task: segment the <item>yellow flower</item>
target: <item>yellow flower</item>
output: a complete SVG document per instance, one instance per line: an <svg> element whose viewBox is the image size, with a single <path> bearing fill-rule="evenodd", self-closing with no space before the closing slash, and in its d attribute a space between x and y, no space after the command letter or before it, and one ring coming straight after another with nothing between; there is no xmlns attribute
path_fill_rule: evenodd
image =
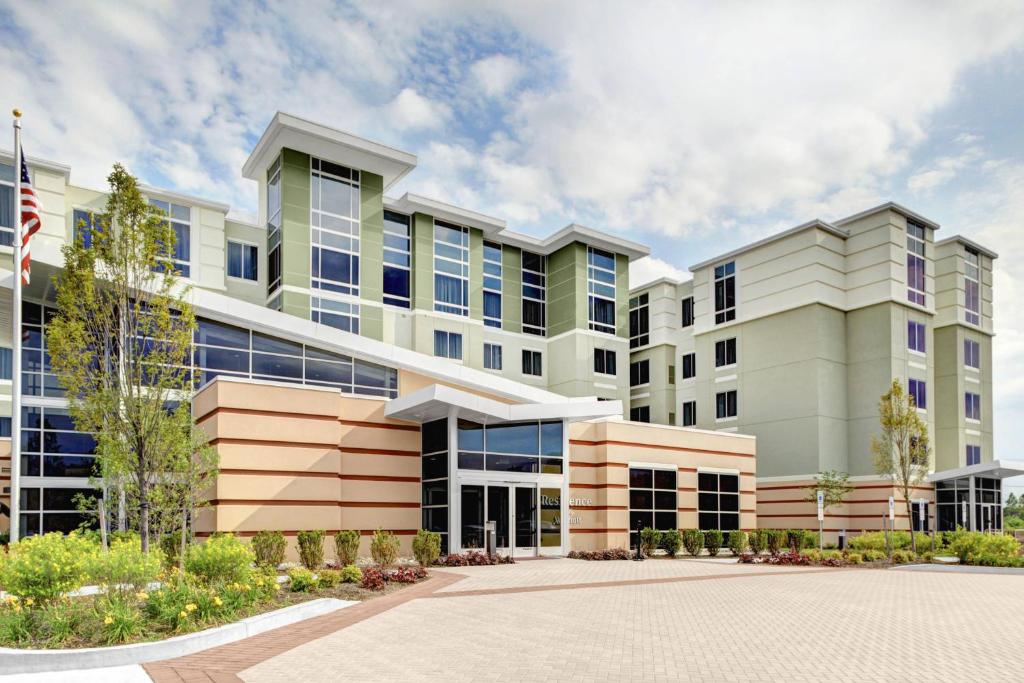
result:
<svg viewBox="0 0 1024 683"><path fill-rule="evenodd" d="M193 611L198 608L197 607L194 603L190 603L186 604L185 609L189 612Z"/></svg>
<svg viewBox="0 0 1024 683"><path fill-rule="evenodd" d="M137 599L141 600L145 600L148 598L148 594L144 591L141 591L137 593L136 594Z"/></svg>
<svg viewBox="0 0 1024 683"><path fill-rule="evenodd" d="M18 613L22 612L21 611L21 606L19 605L15 605L14 607L14 611Z"/></svg>
<svg viewBox="0 0 1024 683"><path fill-rule="evenodd" d="M187 618L188 614L187 612L183 610L179 613L179 617L182 618Z"/></svg>
<svg viewBox="0 0 1024 683"><path fill-rule="evenodd" d="M215 596L214 599L214 603L216 606L220 606L224 603L223 602L220 597Z"/></svg>
<svg viewBox="0 0 1024 683"><path fill-rule="evenodd" d="M34 599L30 597L26 599L25 604L28 606L32 606L34 603Z"/></svg>
<svg viewBox="0 0 1024 683"><path fill-rule="evenodd" d="M110 615L107 615L104 620L104 624L108 624L106 625L112 624L114 620L113 619Z"/></svg>
<svg viewBox="0 0 1024 683"><path fill-rule="evenodd" d="M257 579L256 585L262 587L264 582L263 581L262 579Z"/></svg>
<svg viewBox="0 0 1024 683"><path fill-rule="evenodd" d="M280 584L275 584L274 586L274 590L276 591L280 591L281 589L281 588Z"/></svg>

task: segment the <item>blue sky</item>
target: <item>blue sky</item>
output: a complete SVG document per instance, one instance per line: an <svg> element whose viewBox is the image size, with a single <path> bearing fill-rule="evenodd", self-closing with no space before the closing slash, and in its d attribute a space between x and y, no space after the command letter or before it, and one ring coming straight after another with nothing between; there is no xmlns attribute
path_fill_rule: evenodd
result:
<svg viewBox="0 0 1024 683"><path fill-rule="evenodd" d="M409 190L504 218L514 229L542 235L575 221L651 244L655 258L635 264L634 283L664 274L684 275L689 264L812 218L835 219L892 198L943 224L939 238L960 232L1001 252L996 274L996 438L999 457L1021 458L1024 434L1024 308L1015 303L1024 292L1024 121L1024 5L1018 2L764 3L433 2L336 4L307 1L268 4L190 3L186 14L174 3L3 3L0 8L0 90L6 105L25 108L25 144L29 153L71 164L73 182L100 188L112 162L122 161L146 182L231 203L235 215L250 216L256 212L256 187L239 176L243 161L274 111L285 110L417 153L421 165L391 193Z"/></svg>

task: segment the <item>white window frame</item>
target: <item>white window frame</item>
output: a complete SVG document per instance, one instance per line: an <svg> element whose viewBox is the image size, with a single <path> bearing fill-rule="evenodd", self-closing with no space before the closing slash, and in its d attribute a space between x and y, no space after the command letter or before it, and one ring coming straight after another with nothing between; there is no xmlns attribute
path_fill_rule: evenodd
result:
<svg viewBox="0 0 1024 683"><path fill-rule="evenodd" d="M981 307L981 279L980 275L981 259L978 253L968 249L965 255L965 297L964 301L965 321L969 324L976 325L980 325ZM977 310L971 309L967 291L967 282L974 283L977 295Z"/></svg>
<svg viewBox="0 0 1024 683"><path fill-rule="evenodd" d="M11 226L4 226L0 221L0 232L10 235L11 247L4 248L13 248L13 243L15 232L14 225L18 223L18 208L20 204L19 199L14 196L15 183L13 181L0 180L0 186L11 188L12 207ZM11 164L0 163L12 169L12 178L16 176L21 171L14 168L13 159Z"/></svg>
<svg viewBox="0 0 1024 683"><path fill-rule="evenodd" d="M696 352L689 352L681 355L680 360L680 381L689 383L695 380L697 375L696 356ZM692 358L692 363L693 373L690 377L685 376L686 362L687 358Z"/></svg>
<svg viewBox="0 0 1024 683"><path fill-rule="evenodd" d="M649 296L648 291L631 297L628 303L628 310L630 349L634 350L642 348L650 344L650 319ZM633 312L637 311L638 320L640 315L639 311L646 308L647 310L647 332L641 332L638 329L638 335L633 336L631 321Z"/></svg>
<svg viewBox="0 0 1024 683"><path fill-rule="evenodd" d="M738 337L730 337L728 338L716 340L715 345L715 355L716 371L722 371L736 368L738 363ZM724 355L727 362L722 365L717 365L718 357L717 349L719 344L723 344L725 349ZM732 343L734 360L728 363L728 349L730 340Z"/></svg>
<svg viewBox="0 0 1024 683"><path fill-rule="evenodd" d="M980 372L981 363L980 358L980 342L972 339L964 337L964 367L968 370L974 372ZM972 345L976 350L975 352L977 364L976 366L970 364L967 352L968 345Z"/></svg>
<svg viewBox="0 0 1024 683"><path fill-rule="evenodd" d="M310 320L344 332L345 330L322 322L322 313L326 312L330 314L349 318L351 327L350 332L354 334L359 334L360 324L360 306L356 301L338 300L330 297L316 296L310 296Z"/></svg>
<svg viewBox="0 0 1024 683"><path fill-rule="evenodd" d="M593 256L597 254L610 256L614 265L616 261L616 255L612 252L607 251L588 246L587 250L588 306L588 317L589 329L601 333L615 335L616 331L615 311L616 305L615 293L617 286L616 273L614 267L610 269L597 265ZM593 300L600 300L611 303L612 307L613 318L611 326L601 323L597 323L594 319L594 311ZM612 296L596 291L602 287L611 287L613 294ZM596 276L603 273L611 276L611 283Z"/></svg>
<svg viewBox="0 0 1024 683"><path fill-rule="evenodd" d="M928 408L927 383L925 380L914 378L908 378L908 394L913 395L915 399L915 407L918 413L926 413ZM924 405L920 405L917 401L917 397L911 387L911 383L918 387L923 391L924 399Z"/></svg>
<svg viewBox="0 0 1024 683"><path fill-rule="evenodd" d="M524 377L544 377L544 369L543 350L538 348L525 347L521 349L520 360L521 358L520 371ZM536 374L525 372L522 361L522 354L527 352L538 355L540 360L540 368L541 372ZM531 355L531 366L533 361Z"/></svg>
<svg viewBox="0 0 1024 683"><path fill-rule="evenodd" d="M195 207L185 204L178 203L170 199L166 199L159 196L146 196L147 203L158 209L152 202L159 201L168 204L168 215L160 216L160 220L166 220L173 231L176 223L180 226L185 226L186 230L189 235L189 251L187 260L173 258L167 259L176 266L183 265L188 265L189 272L187 276L181 275L187 279L197 280L198 270L195 261L195 250L193 246L197 244L197 236L195 232L195 224L192 219ZM173 217L174 206L187 209L189 214L189 221Z"/></svg>
<svg viewBox="0 0 1024 683"><path fill-rule="evenodd" d="M725 324L736 320L737 312L738 295L739 291L737 281L737 270L735 261L729 261L715 265L711 270L712 280L711 292L713 311L716 325ZM719 310L716 295L716 289L718 282L726 282L731 279L733 281L734 304L730 307L723 302L724 307ZM719 268L727 269L731 266L731 272L725 274L720 277L716 274ZM719 321L719 314L724 318Z"/></svg>
<svg viewBox="0 0 1024 683"><path fill-rule="evenodd" d="M697 401L694 399L682 402L680 413L682 426L695 428L697 424ZM689 425L683 424L682 423L685 422L686 408L691 405L693 408L693 423Z"/></svg>
<svg viewBox="0 0 1024 683"><path fill-rule="evenodd" d="M595 359L598 353L604 354L605 358L604 366L605 370L603 371L599 371L595 368L594 373L598 375L613 377L617 377L618 360L616 351L612 349L596 348L594 349ZM608 372L607 370L608 366L607 361L609 353L615 360L615 372Z"/></svg>
<svg viewBox="0 0 1024 683"><path fill-rule="evenodd" d="M728 390L717 392L715 394L715 417L716 423L721 423L734 421L738 419L739 402L738 401L738 390L734 389L728 389ZM731 415L726 414L725 416L719 417L717 408L718 404L718 396L722 395L726 395L726 413L728 408L728 400L727 396L730 392L735 394L735 414Z"/></svg>
<svg viewBox="0 0 1024 683"><path fill-rule="evenodd" d="M464 337L462 333L445 330L435 329L433 334L434 350L434 356L456 362L462 362L464 355ZM451 344L453 337L457 337L459 341L460 356L451 356ZM440 334L444 339L444 354L437 354L437 345Z"/></svg>
<svg viewBox="0 0 1024 683"><path fill-rule="evenodd" d="M630 362L630 376L629 380L631 389L637 389L650 386L650 358L646 358ZM632 366L635 365L639 368L643 364L647 364L647 381L638 383L637 385L632 384Z"/></svg>
<svg viewBox="0 0 1024 683"><path fill-rule="evenodd" d="M319 276L314 277L310 272L310 289L335 295L347 295L359 298L362 274L361 251L361 172L325 159L321 159L310 155L309 160L310 196L310 250L316 248L320 250ZM334 180L354 188L357 199L353 203L352 210L353 216L346 216L325 211L322 207L322 194L314 200L314 191L316 186L313 182L314 174ZM323 277L323 253L325 249L336 253L347 254L353 258L359 273L354 282L346 282ZM351 241L348 249L334 245L327 245L321 240L324 232ZM329 163L347 169L352 177L347 178L322 170L321 162ZM349 224L350 231L346 232L321 225L323 216ZM324 283L348 290L331 289L320 286ZM320 207L314 209L314 203Z"/></svg>
<svg viewBox="0 0 1024 683"><path fill-rule="evenodd" d="M267 240L267 268L268 290L267 297L269 301L282 286L283 276L283 252L281 227L282 223L282 198L281 191L282 169L283 164L280 154L269 169L267 184L267 213L266 228L268 233ZM270 281L271 272L270 263L275 247L279 250L279 261L278 276L276 280ZM277 181L277 207L274 213L270 213L270 187Z"/></svg>
<svg viewBox="0 0 1024 683"><path fill-rule="evenodd" d="M919 306L925 306L927 301L927 294L924 289L918 290L911 285L910 264L910 259L920 259L921 273L925 274L926 258L926 227L920 224L907 219L907 281L908 301ZM914 234L912 229L921 231L921 235ZM926 274L925 276L925 289L926 287Z"/></svg>
<svg viewBox="0 0 1024 683"><path fill-rule="evenodd" d="M483 251L483 264L482 287L485 299L487 293L497 294L499 298L499 305L504 315L503 280L503 245L498 242L484 241ZM482 316L485 326L501 329L503 319L486 316L486 306L483 306ZM498 248L499 253L498 260L489 259L487 256L488 244ZM487 286L488 279L497 279L498 285L497 289ZM497 274L487 272L488 263L497 267Z"/></svg>
<svg viewBox="0 0 1024 683"><path fill-rule="evenodd" d="M483 349L484 358L483 365L485 370L498 372L503 371L503 345L490 342L484 342ZM494 366L495 350L498 352L496 356L498 363L497 367Z"/></svg>
<svg viewBox="0 0 1024 683"><path fill-rule="evenodd" d="M259 247L258 243L232 238L226 240L227 247L226 251L225 274L229 279L248 284L258 284L259 278ZM229 274L230 260L230 247L233 243L242 247L250 247L256 249L256 254L254 259L256 268L256 279L251 279L239 276L234 276ZM244 248L243 251L243 272L245 271L244 264Z"/></svg>
<svg viewBox="0 0 1024 683"><path fill-rule="evenodd" d="M388 210L388 213L404 216L407 221L407 234L402 237L408 241L409 246L407 250L403 250L386 245L386 241L382 238L383 250L385 254L389 252L408 256L408 267L386 261L383 262L382 267L393 268L406 271L409 282L409 288L410 296L406 297L385 293L382 280L382 300L385 305L408 309L412 307L411 294L412 296L413 258L412 217L405 214ZM397 235L398 233L390 232L387 227L388 222L385 218L382 222L383 226L383 234L390 234ZM392 299L404 302L404 306L386 300Z"/></svg>
<svg viewBox="0 0 1024 683"><path fill-rule="evenodd" d="M522 251L521 256L521 271L522 285L521 309L522 329L524 333L543 337L546 336L546 330L548 321L546 303L547 288L546 284L547 256L533 252ZM541 306L544 327L526 324L525 307L525 301L538 302ZM541 272L527 268L523 256L527 253L539 257L543 271ZM526 287L541 289L541 299L526 295ZM527 283L525 277L526 272L538 276L540 284Z"/></svg>
<svg viewBox="0 0 1024 683"><path fill-rule="evenodd" d="M469 316L470 233L468 227L434 219L432 229L432 279L431 286L433 294L434 311L441 312L465 317ZM465 297L465 303L461 305L444 302L440 302L437 297L437 275L456 279L461 281L463 285L462 291ZM438 237L437 228L440 223L442 227L452 230L460 231L464 238L464 244L457 245L446 241L440 242L446 246L460 251L465 257L461 260L439 254L437 249L438 245ZM438 261L456 264L459 268L461 275L437 270Z"/></svg>
<svg viewBox="0 0 1024 683"><path fill-rule="evenodd" d="M909 353L919 356L926 356L927 352L927 325L922 321L912 319L908 319L907 330L907 348ZM915 348L911 344L910 331L911 325L920 330L918 340L922 342L925 350L921 351Z"/></svg>

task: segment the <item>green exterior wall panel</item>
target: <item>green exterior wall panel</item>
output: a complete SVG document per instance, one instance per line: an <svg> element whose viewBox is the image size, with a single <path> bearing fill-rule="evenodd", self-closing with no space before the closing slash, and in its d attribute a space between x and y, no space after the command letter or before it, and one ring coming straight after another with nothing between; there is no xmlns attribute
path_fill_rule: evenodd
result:
<svg viewBox="0 0 1024 683"><path fill-rule="evenodd" d="M519 334L522 330L522 253L517 247L504 246L502 254L502 321L503 329Z"/></svg>
<svg viewBox="0 0 1024 683"><path fill-rule="evenodd" d="M363 305L360 308L360 335L380 341L383 341L383 317L384 313L382 307Z"/></svg>
<svg viewBox="0 0 1024 683"><path fill-rule="evenodd" d="M381 176L363 171L360 176L360 297L370 301L381 302L383 293L383 180ZM361 333L369 336L362 326ZM362 313L370 309L363 307Z"/></svg>
<svg viewBox="0 0 1024 683"><path fill-rule="evenodd" d="M585 247L581 244L573 243L549 255L547 261L547 332L550 337L572 330L578 326L577 309L579 282L577 263L582 250L584 262L586 257ZM584 288L585 284L585 267L584 269Z"/></svg>
<svg viewBox="0 0 1024 683"><path fill-rule="evenodd" d="M628 319L629 311L629 259L626 255L616 254L616 327L618 336L629 338L629 323Z"/></svg>
<svg viewBox="0 0 1024 683"><path fill-rule="evenodd" d="M433 310L433 217L420 213L415 213L412 218L413 242L413 268L412 296L414 309Z"/></svg>
<svg viewBox="0 0 1024 683"><path fill-rule="evenodd" d="M310 188L309 155L284 148L283 154L281 193L282 197L282 280L284 285L308 289L310 285ZM309 304L307 295L304 310L297 310L297 297L285 297L284 311L306 318L309 316Z"/></svg>
<svg viewBox="0 0 1024 683"><path fill-rule="evenodd" d="M471 228L469 233L470 243L470 279L469 283L470 309L470 318L481 321L483 317L483 234L481 230Z"/></svg>

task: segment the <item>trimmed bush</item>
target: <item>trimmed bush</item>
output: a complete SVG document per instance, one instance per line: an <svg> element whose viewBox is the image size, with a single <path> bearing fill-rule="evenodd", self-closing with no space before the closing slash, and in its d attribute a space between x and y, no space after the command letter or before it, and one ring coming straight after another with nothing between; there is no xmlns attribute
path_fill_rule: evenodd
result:
<svg viewBox="0 0 1024 683"><path fill-rule="evenodd" d="M320 569L324 564L324 552L323 548L324 534L324 530L308 530L304 531L299 531L297 535L297 540L301 565L312 571Z"/></svg>
<svg viewBox="0 0 1024 683"><path fill-rule="evenodd" d="M571 550L566 557L572 559L591 561L632 560L632 555L630 551L623 548L615 548L595 551L589 551Z"/></svg>
<svg viewBox="0 0 1024 683"><path fill-rule="evenodd" d="M640 547L644 555L650 556L660 545L661 537L661 532L652 528L648 527L641 530L639 538Z"/></svg>
<svg viewBox="0 0 1024 683"><path fill-rule="evenodd" d="M847 562L851 564L858 565L863 563L863 558L862 554L855 552L848 552L845 557Z"/></svg>
<svg viewBox="0 0 1024 683"><path fill-rule="evenodd" d="M704 546L704 534L698 530L690 529L683 532L683 545L687 552L692 556L699 556Z"/></svg>
<svg viewBox="0 0 1024 683"><path fill-rule="evenodd" d="M87 564L88 581L97 585L106 586L111 592L139 591L155 581L161 570L161 558L159 553L143 553L139 538L122 538L111 543L107 551L99 549L88 557Z"/></svg>
<svg viewBox="0 0 1024 683"><path fill-rule="evenodd" d="M875 562L882 561L887 559L887 555L885 552L871 549L868 549L861 552L863 559L867 562Z"/></svg>
<svg viewBox="0 0 1024 683"><path fill-rule="evenodd" d="M734 530L729 532L728 541L728 547L734 556L739 556L746 548L748 544L748 537L747 533L739 530Z"/></svg>
<svg viewBox="0 0 1024 683"><path fill-rule="evenodd" d="M378 529L374 534L370 546L371 555L375 563L382 567L387 567L393 564L398 556L399 546L399 541L398 537L388 530Z"/></svg>
<svg viewBox="0 0 1024 683"><path fill-rule="evenodd" d="M341 571L333 569L322 569L317 572L317 587L322 590L336 587L342 580Z"/></svg>
<svg viewBox="0 0 1024 683"><path fill-rule="evenodd" d="M767 549L771 555L778 555L781 550L784 546L787 538L787 534L785 530L774 529L764 530Z"/></svg>
<svg viewBox="0 0 1024 683"><path fill-rule="evenodd" d="M361 582L362 578L362 572L360 568L352 563L343 567L340 571L340 575L342 583L352 583L357 584Z"/></svg>
<svg viewBox="0 0 1024 683"><path fill-rule="evenodd" d="M748 536L748 542L750 550L754 555L758 555L764 551L766 546L766 532L758 529L750 532Z"/></svg>
<svg viewBox="0 0 1024 683"><path fill-rule="evenodd" d="M187 550L185 561L185 570L209 583L226 582L245 582L251 573L251 566L255 560L255 555L249 547L231 534L227 534L209 538L204 542L190 546Z"/></svg>
<svg viewBox="0 0 1024 683"><path fill-rule="evenodd" d="M910 550L897 550L893 552L893 564L906 564L914 562L916 558Z"/></svg>
<svg viewBox="0 0 1024 683"><path fill-rule="evenodd" d="M713 557L717 556L723 544L723 534L719 529L704 531L704 544L708 551L708 554Z"/></svg>
<svg viewBox="0 0 1024 683"><path fill-rule="evenodd" d="M88 564L92 555L100 549L77 533L65 535L56 531L47 534L28 537L9 547L7 553L0 553L0 584L10 594L40 602L55 600L64 594L81 588L88 576Z"/></svg>
<svg viewBox="0 0 1024 683"><path fill-rule="evenodd" d="M682 545L682 538L680 532L676 529L671 529L662 533L661 544L661 548L671 557L675 557L678 553Z"/></svg>
<svg viewBox="0 0 1024 683"><path fill-rule="evenodd" d="M316 588L318 584L317 580L312 571L304 567L294 567L288 571L288 576L290 580L290 587L293 592L308 592Z"/></svg>
<svg viewBox="0 0 1024 683"><path fill-rule="evenodd" d="M440 555L441 543L441 537L439 533L419 529L412 542L413 554L421 566L425 568L434 564Z"/></svg>
<svg viewBox="0 0 1024 683"><path fill-rule="evenodd" d="M360 542L360 533L355 530L341 530L334 536L337 559L339 566L346 566L354 564L357 561Z"/></svg>
<svg viewBox="0 0 1024 683"><path fill-rule="evenodd" d="M971 532L960 529L949 536L949 551L958 556L962 564L984 564L988 566L1018 566L1021 553L1021 544L1011 536L999 534L991 534L980 532Z"/></svg>
<svg viewBox="0 0 1024 683"><path fill-rule="evenodd" d="M818 542L817 533L802 529L792 529L784 531L786 538L785 545L795 552L799 552L800 550L818 547Z"/></svg>
<svg viewBox="0 0 1024 683"><path fill-rule="evenodd" d="M263 567L277 568L284 560L286 544L286 540L282 532L265 530L257 533L252 540L252 547L255 554L257 565Z"/></svg>

